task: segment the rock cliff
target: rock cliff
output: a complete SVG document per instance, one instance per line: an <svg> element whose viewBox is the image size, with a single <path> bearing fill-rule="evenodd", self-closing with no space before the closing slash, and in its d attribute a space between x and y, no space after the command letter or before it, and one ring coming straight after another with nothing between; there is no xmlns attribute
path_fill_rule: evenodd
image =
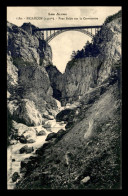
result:
<svg viewBox="0 0 128 196"><path fill-rule="evenodd" d="M52 64L52 52L50 47L43 39L43 34L40 32L36 32L32 31L37 28L29 23L24 23L20 28L8 22L7 25L7 45L8 43L7 50L7 79L8 93L7 91L8 112L11 117L10 119L17 121L15 122L23 123L28 126L32 126L41 125L45 119L43 114L50 115L48 114L55 116L55 112L57 109L57 105L56 101L53 97L53 90L50 84L50 80L45 68L47 65Z"/></svg>
<svg viewBox="0 0 128 196"><path fill-rule="evenodd" d="M55 67L57 66L49 65L46 67L47 74L48 73L52 89L53 89L53 97L60 101L60 100L62 96L62 92L58 89L58 85L57 84L61 81L62 77L62 73Z"/></svg>
<svg viewBox="0 0 128 196"><path fill-rule="evenodd" d="M119 12L114 19L106 20L101 29L96 35L93 39L92 46L92 51L88 54L90 55L86 55L86 51L85 53L85 57L79 58L75 58L68 62L65 72L63 75L56 77L56 82L54 78L54 86L55 84L57 90L60 92L61 96L60 98L62 105L64 105L69 102L75 101L79 99L81 95L83 95L89 91L91 89L95 88L95 87L100 85L112 74L112 70L113 70L116 63L121 60L121 38L122 20L120 16L122 12ZM87 46L85 46L85 50L86 50ZM53 69L52 67L52 71L53 73ZM50 77L51 79L51 75L49 75Z"/></svg>

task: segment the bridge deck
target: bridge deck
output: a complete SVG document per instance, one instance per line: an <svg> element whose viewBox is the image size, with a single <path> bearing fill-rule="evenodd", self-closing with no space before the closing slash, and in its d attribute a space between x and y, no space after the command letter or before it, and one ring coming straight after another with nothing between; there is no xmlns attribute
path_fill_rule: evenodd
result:
<svg viewBox="0 0 128 196"><path fill-rule="evenodd" d="M63 27L49 28L41 28L33 30L35 31L41 31L54 30L60 30L73 29L87 29L96 28L100 28L103 26L98 25L96 26L83 26L69 27Z"/></svg>

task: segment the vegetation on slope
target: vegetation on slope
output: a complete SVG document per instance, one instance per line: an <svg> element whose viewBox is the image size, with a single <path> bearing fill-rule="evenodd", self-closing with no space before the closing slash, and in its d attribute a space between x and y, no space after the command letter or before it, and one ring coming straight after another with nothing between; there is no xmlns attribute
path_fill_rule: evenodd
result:
<svg viewBox="0 0 128 196"><path fill-rule="evenodd" d="M111 16L107 17L104 23L105 26L108 22L109 23L114 20L121 17L122 15L122 10L119 11L119 12Z"/></svg>
<svg viewBox="0 0 128 196"><path fill-rule="evenodd" d="M67 66L69 69L73 66L74 66L74 62L78 61L76 60L78 59L88 57L95 57L99 55L100 53L100 45L103 40L100 35L101 34L101 30L99 31L98 31L95 37L93 37L91 44L88 40L87 42L83 48L81 49L83 50L74 51L72 52L71 59L68 63ZM106 24L111 22L116 19L121 17L122 15L122 10L117 13L111 16L107 17L107 19L105 21L103 26L107 25Z"/></svg>
<svg viewBox="0 0 128 196"><path fill-rule="evenodd" d="M120 163L120 137L121 131L120 112L121 108L120 103L119 89L116 80L113 85L109 85L105 91L101 95L97 96L93 102L88 102L93 99L91 93L87 102L87 100L83 98L81 107L79 115L74 114L74 118L72 120L74 126L67 128L67 131L58 139L54 138L50 140L44 147L42 147L38 153L38 161L36 158L35 162L31 162L28 164L26 176L25 176L24 180L18 183L17 188L30 189L119 189L121 184L120 179ZM89 137L85 138L84 135L88 131L89 127L89 122L93 119L92 133ZM87 183L84 184L80 182L87 176L91 177ZM68 153L69 163L66 162L66 157Z"/></svg>

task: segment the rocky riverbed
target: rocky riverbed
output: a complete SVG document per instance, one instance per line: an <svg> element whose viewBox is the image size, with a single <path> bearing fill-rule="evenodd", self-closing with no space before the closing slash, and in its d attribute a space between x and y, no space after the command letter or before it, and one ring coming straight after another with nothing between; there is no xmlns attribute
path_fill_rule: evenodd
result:
<svg viewBox="0 0 128 196"><path fill-rule="evenodd" d="M8 173L8 189L14 189L15 187L16 182L23 177L24 174L21 171L21 161L32 156L32 157L36 157L37 156L36 151L38 149L45 143L47 143L46 139L49 134L53 132L56 133L61 129L65 130L66 123L62 121L63 122L56 122L56 120L54 119L52 120L47 120L45 123L45 125L49 124L51 125L50 130L50 132L48 128L44 128L42 125L34 127L37 131L39 133L41 133L42 128L45 130L43 135L41 134L40 135L38 134L34 143L26 143L28 144L21 143L18 141L8 147L7 151ZM59 111L63 110L65 108L61 107L63 108L59 108ZM21 149L29 149L29 151L27 150L21 151ZM67 107L69 107L68 105ZM26 147L28 148L25 148Z"/></svg>

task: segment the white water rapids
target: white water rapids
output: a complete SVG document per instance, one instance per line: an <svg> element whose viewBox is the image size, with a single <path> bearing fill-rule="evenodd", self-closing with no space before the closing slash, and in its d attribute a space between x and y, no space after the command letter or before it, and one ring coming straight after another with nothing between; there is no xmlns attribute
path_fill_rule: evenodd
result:
<svg viewBox="0 0 128 196"><path fill-rule="evenodd" d="M51 126L51 132L47 131L47 128L46 131L46 135L37 136L36 139L37 140L33 143L31 143L23 144L19 142L15 144L9 146L7 150L7 189L15 189L15 186L16 182L13 182L12 179L12 175L16 172L18 172L20 175L21 178L23 174L20 173L20 171L21 165L20 167L21 161L22 161L26 158L29 158L31 156L38 156L35 153L35 151L39 148L46 142L45 140L47 137L49 133L54 132L56 133L57 132L61 129L63 129L65 130L66 123L62 122L56 122L55 118L54 120L49 120L46 122L50 122ZM19 152L20 149L26 145L29 147L33 147L34 149L34 151L30 153L26 154L25 153L21 154ZM59 101L57 101L57 104L59 109L58 113L59 112L64 109L62 108ZM42 125L38 126L36 126L36 128L39 132L42 128Z"/></svg>
<svg viewBox="0 0 128 196"><path fill-rule="evenodd" d="M25 158L29 158L31 156L36 156L35 151L39 148L46 142L45 140L48 134L50 133L52 133L47 131L46 134L47 135L37 136L36 141L37 142L31 143L27 143L28 147L33 147L34 149L35 150L31 153L25 154L20 154L19 151L22 147L26 145L26 144L19 143L9 146L7 150L7 159L8 165L7 163L8 179L8 189L14 189L15 187L15 182L12 182L12 174L13 176L14 172L18 172L22 178L22 175L20 173L20 164ZM65 125L67 124L63 123L61 124L56 122L56 125L55 122L53 127L51 127L52 132L57 132L61 129L65 129ZM42 126L37 127L40 129ZM12 161L12 159L15 159L15 161Z"/></svg>
<svg viewBox="0 0 128 196"><path fill-rule="evenodd" d="M57 132L61 129L63 129L65 130L66 123L62 122L56 122L55 118L54 120L49 120L46 122L50 122L51 126L51 132L50 132L46 130L46 135L38 136L36 138L36 142L32 143L23 144L19 142L19 143L12 145L9 146L7 150L7 176L8 178L7 189L15 189L15 184L17 183L12 181L12 175L15 173L13 172L18 172L20 174L20 178L21 178L23 174L20 173L20 171L21 165L20 167L21 161L22 161L26 158L29 158L31 156L38 156L35 153L35 151L39 148L46 142L45 140L48 134L52 132ZM33 147L34 149L34 151L30 153L26 154L25 153L21 154L20 155L19 151L24 145L28 145L28 147ZM58 108L59 108L58 112L59 112L65 109L69 108L73 109L73 108L77 107L78 103L72 104L68 104L64 107L61 107L60 103L61 102L57 101ZM38 131L42 129L42 125L38 126L36 126L36 129L38 129ZM12 161L12 159L15 159L15 161ZM17 181L18 183L18 180Z"/></svg>

